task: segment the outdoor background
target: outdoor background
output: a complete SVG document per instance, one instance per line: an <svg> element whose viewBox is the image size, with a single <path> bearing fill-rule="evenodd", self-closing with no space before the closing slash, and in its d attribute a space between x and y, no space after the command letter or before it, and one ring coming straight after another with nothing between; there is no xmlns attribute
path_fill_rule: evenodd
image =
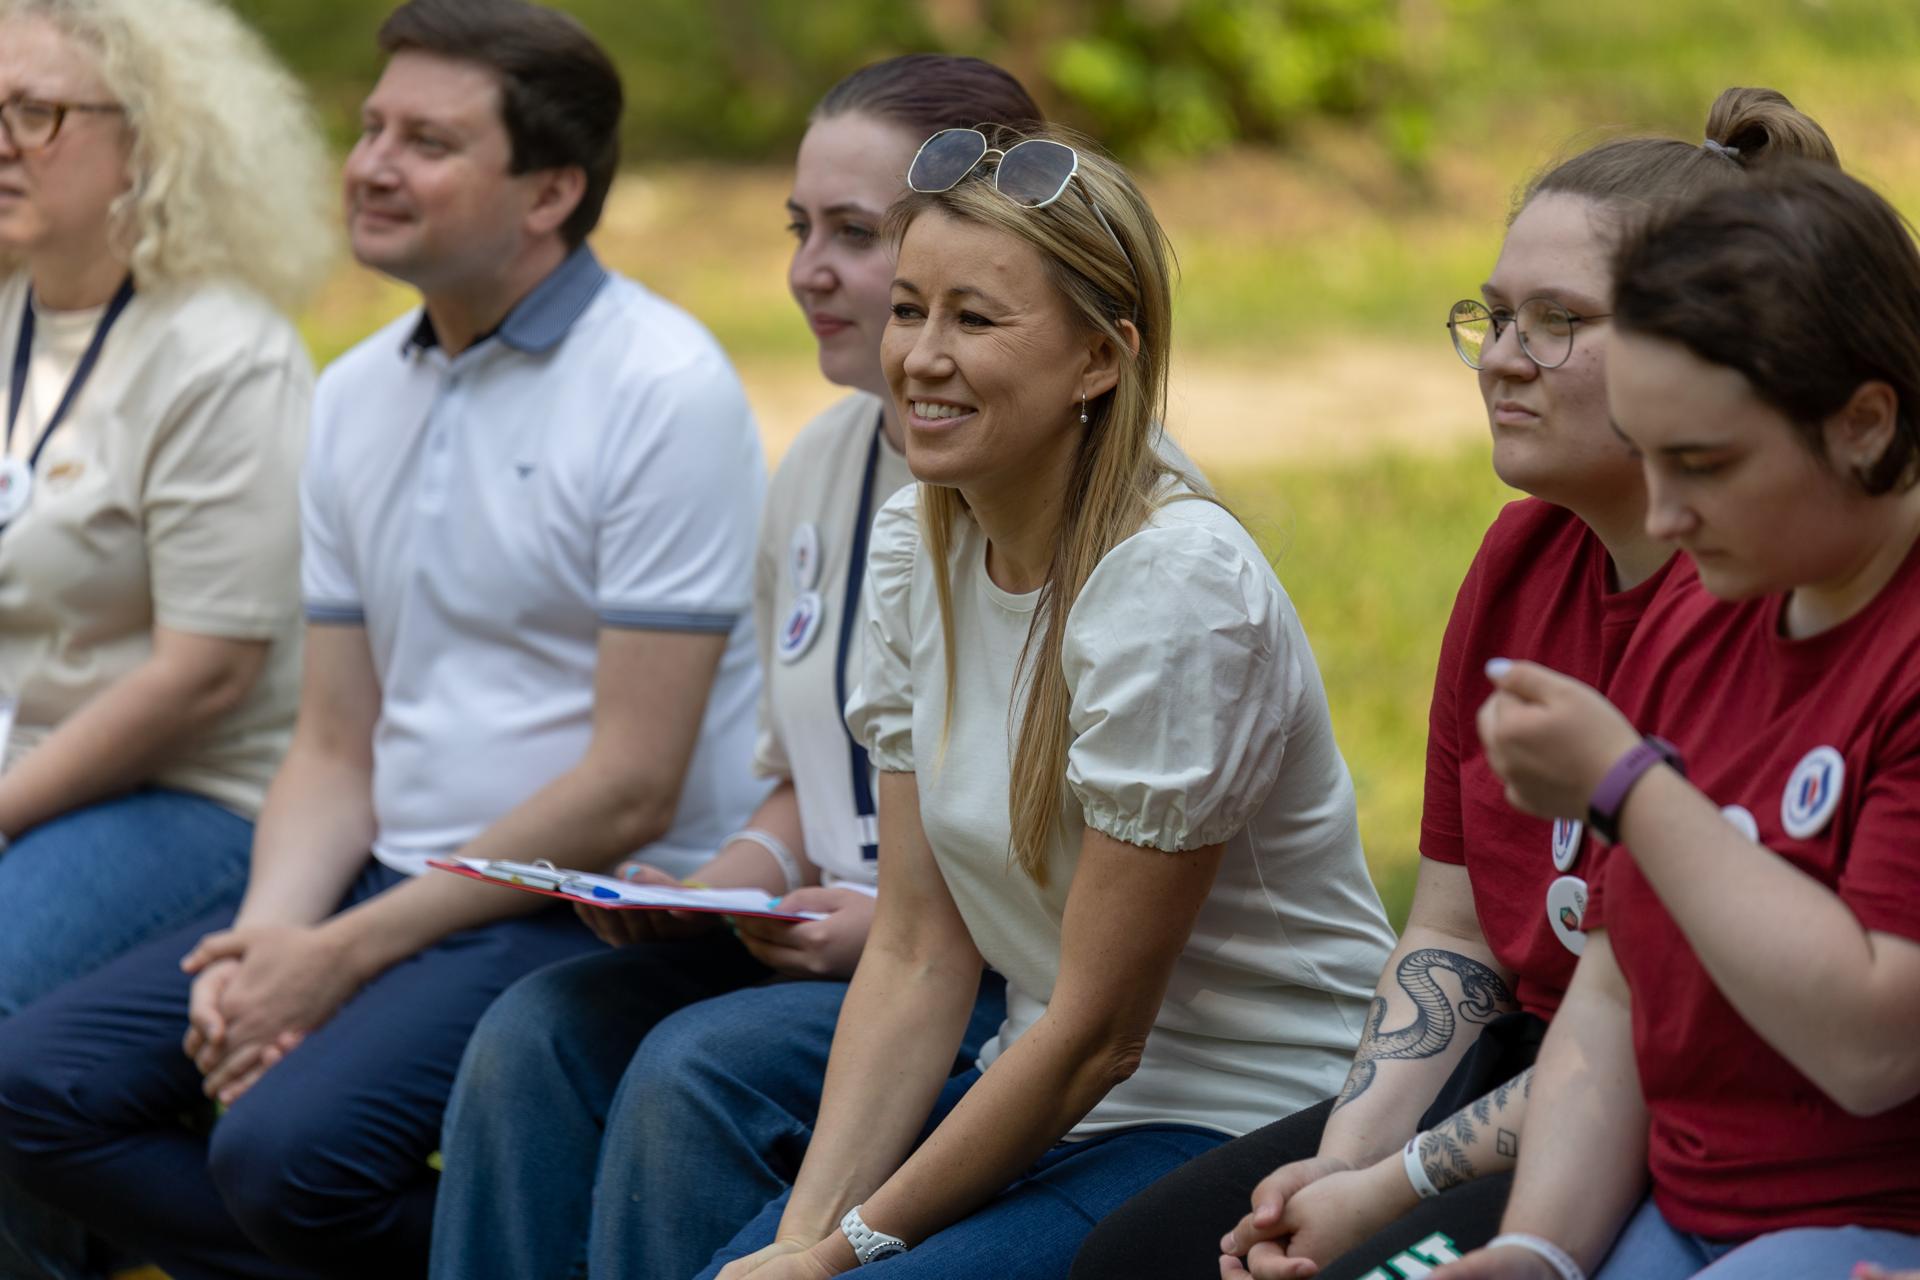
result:
<svg viewBox="0 0 1920 1280"><path fill-rule="evenodd" d="M1437 644L1455 588L1489 519L1511 495L1491 476L1474 378L1451 354L1441 323L1452 300L1474 294L1492 263L1515 187L1551 158L1618 131L1655 130L1698 139L1710 99L1728 84L1776 86L1829 128L1847 164L1911 212L1920 209L1919 6L1912 0L840 0L561 0L607 42L625 71L629 98L627 165L595 244L604 258L700 316L738 362L775 460L799 425L837 395L814 370L811 339L785 291L787 166L813 100L846 71L891 53L935 49L986 55L1020 74L1050 112L1101 139L1138 168L1182 261L1170 425L1266 547L1303 617L1327 683L1339 738L1355 777L1368 856L1396 924L1403 920L1415 870L1426 708ZM372 37L389 0L237 0L309 84L337 143L350 143L359 101L379 70ZM344 264L304 324L317 358L325 361L410 303L410 294Z"/></svg>

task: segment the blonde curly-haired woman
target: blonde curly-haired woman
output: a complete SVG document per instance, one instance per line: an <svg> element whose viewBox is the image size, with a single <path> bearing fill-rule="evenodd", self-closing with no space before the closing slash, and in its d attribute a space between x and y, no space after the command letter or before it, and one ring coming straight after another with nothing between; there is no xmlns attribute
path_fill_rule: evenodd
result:
<svg viewBox="0 0 1920 1280"><path fill-rule="evenodd" d="M0 490L0 1018L146 938L236 899L244 884L253 820L289 735L297 693L297 478L312 379L308 357L284 312L305 298L332 256L327 159L302 93L251 32L215 0L0 0L0 358L8 361Z"/></svg>

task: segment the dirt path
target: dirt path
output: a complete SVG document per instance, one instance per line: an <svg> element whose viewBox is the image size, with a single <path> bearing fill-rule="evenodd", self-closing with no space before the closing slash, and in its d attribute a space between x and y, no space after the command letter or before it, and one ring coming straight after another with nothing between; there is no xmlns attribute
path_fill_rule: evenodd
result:
<svg viewBox="0 0 1920 1280"><path fill-rule="evenodd" d="M1202 466L1245 467L1303 459L1338 459L1380 451L1447 451L1485 431L1483 413L1471 373L1444 348L1359 339L1333 346L1311 359L1297 356L1264 368L1247 361L1178 360L1169 399L1169 425L1183 446ZM810 364L742 367L749 394L760 423L770 462L776 462L806 421L840 395Z"/></svg>

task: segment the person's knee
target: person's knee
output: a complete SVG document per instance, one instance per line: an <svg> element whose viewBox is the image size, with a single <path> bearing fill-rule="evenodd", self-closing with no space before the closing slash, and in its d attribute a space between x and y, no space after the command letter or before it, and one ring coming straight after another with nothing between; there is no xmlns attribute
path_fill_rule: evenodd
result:
<svg viewBox="0 0 1920 1280"><path fill-rule="evenodd" d="M553 1089L562 1088L568 1075L570 1036L592 1020L569 1016L583 1008L566 998L567 985L546 972L537 972L508 988L493 1002L475 1026L461 1060L456 1092L497 1101L526 1096L549 1097Z"/></svg>
<svg viewBox="0 0 1920 1280"><path fill-rule="evenodd" d="M246 1104L244 1100L215 1124L208 1151L208 1175L241 1231L267 1255L289 1263L317 1262L357 1235L357 1219L378 1213L382 1199L370 1179L357 1175L356 1162L343 1156L327 1141L333 1120L313 1109Z"/></svg>
<svg viewBox="0 0 1920 1280"><path fill-rule="evenodd" d="M740 1087L734 1078L734 1066L744 1059L742 1034L765 1039L764 1023L756 1032L745 1032L735 1021L714 1016L714 1009L698 1004L662 1019L644 1038L634 1056L622 1088L623 1101L628 1108L637 1105L670 1117L704 1106L718 1094L730 1094Z"/></svg>
<svg viewBox="0 0 1920 1280"><path fill-rule="evenodd" d="M61 1055L47 1052L29 1024L14 1018L0 1025L0 1173L15 1179L30 1175L40 1162L69 1145L87 1109L88 1072L60 1069Z"/></svg>

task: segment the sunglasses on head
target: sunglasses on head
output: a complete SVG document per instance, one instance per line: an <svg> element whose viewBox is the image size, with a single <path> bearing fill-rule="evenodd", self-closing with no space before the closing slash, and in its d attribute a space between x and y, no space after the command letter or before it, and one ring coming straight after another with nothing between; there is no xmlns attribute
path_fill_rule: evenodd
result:
<svg viewBox="0 0 1920 1280"><path fill-rule="evenodd" d="M1056 141L1033 137L1004 150L992 147L983 131L971 128L950 128L933 134L920 146L908 168L907 184L914 192L936 194L953 190L990 156L996 160L992 175L993 188L1015 204L1025 208L1043 208L1058 200L1079 170L1080 156L1072 147ZM1082 192L1093 213L1117 248L1139 288L1138 275L1122 242L1083 183Z"/></svg>

